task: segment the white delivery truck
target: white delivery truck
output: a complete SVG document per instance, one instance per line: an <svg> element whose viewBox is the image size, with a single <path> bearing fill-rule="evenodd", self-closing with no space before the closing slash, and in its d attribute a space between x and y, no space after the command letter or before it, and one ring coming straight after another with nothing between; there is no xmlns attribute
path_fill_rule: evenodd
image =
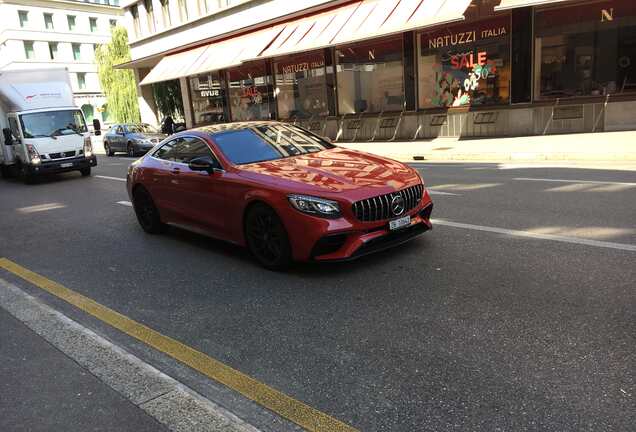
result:
<svg viewBox="0 0 636 432"><path fill-rule="evenodd" d="M79 170L83 176L89 176L92 168L97 165L96 157L93 153L89 132L82 111L74 105L73 95L69 79L68 71L64 68L54 69L0 71L0 125L2 132L0 139L0 167L3 177L18 175L26 182L31 182L36 175L47 173Z"/></svg>

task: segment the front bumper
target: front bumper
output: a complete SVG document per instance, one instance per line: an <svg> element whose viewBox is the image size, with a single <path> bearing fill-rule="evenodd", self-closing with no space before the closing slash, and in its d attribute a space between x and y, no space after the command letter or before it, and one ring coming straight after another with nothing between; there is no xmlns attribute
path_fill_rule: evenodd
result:
<svg viewBox="0 0 636 432"><path fill-rule="evenodd" d="M352 222L348 219L324 220L314 218L310 223L303 223L298 219L286 226L292 246L294 258L299 261L347 261L397 246L414 238L430 230L432 226L430 219L433 208L433 204L427 192L418 206L407 213L411 218L411 224L398 230L390 230L389 225L389 220L374 222Z"/></svg>
<svg viewBox="0 0 636 432"><path fill-rule="evenodd" d="M27 165L28 174L35 175L54 173L59 173L80 170L91 167L97 166L97 159L95 155L88 158L84 157L80 157L68 159L64 159L57 161L44 161L37 165Z"/></svg>

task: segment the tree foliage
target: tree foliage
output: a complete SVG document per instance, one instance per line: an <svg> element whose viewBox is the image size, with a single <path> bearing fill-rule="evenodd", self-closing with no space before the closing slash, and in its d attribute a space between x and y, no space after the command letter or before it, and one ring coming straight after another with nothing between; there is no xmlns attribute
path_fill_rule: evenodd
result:
<svg viewBox="0 0 636 432"><path fill-rule="evenodd" d="M132 70L128 69L113 69L114 65L130 61L131 57L126 29L120 26L112 28L112 38L110 42L97 48L95 53L100 83L107 100L109 115L115 122L126 123L140 122L140 114L137 96L136 84Z"/></svg>
<svg viewBox="0 0 636 432"><path fill-rule="evenodd" d="M158 109L164 117L170 116L174 119L182 119L184 116L184 109L179 80L173 80L153 84L153 92L156 105Z"/></svg>

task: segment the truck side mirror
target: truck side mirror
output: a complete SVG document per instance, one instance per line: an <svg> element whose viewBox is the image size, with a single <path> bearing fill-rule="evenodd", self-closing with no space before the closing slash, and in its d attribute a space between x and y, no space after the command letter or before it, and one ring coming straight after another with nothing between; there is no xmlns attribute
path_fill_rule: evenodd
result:
<svg viewBox="0 0 636 432"><path fill-rule="evenodd" d="M94 118L93 121L93 126L96 137L101 135L101 124L99 120L99 119Z"/></svg>
<svg viewBox="0 0 636 432"><path fill-rule="evenodd" d="M14 141L12 133L10 128L5 128L1 131L3 132L4 141L5 145L13 145Z"/></svg>

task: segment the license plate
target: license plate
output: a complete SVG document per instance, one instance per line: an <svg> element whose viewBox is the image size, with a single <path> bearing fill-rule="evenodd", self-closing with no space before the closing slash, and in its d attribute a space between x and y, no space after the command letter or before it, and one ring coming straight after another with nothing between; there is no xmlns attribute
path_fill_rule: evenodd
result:
<svg viewBox="0 0 636 432"><path fill-rule="evenodd" d="M411 221L411 220L410 216L406 216L401 218L393 220L389 222L390 230L396 230L410 225Z"/></svg>
<svg viewBox="0 0 636 432"><path fill-rule="evenodd" d="M60 164L61 169L62 168L66 168L74 166L73 165L73 163L62 163L64 164Z"/></svg>

